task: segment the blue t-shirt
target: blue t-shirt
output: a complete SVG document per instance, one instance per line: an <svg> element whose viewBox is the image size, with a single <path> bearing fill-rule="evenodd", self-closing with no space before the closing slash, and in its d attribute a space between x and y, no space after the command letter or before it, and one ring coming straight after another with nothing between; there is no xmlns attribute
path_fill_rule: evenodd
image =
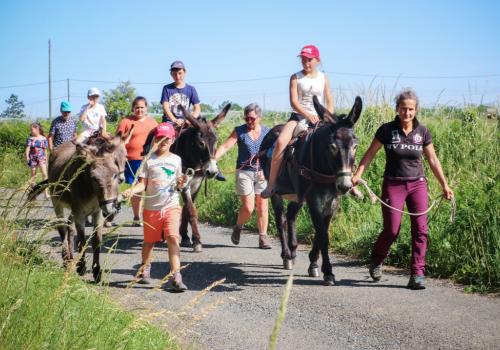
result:
<svg viewBox="0 0 500 350"><path fill-rule="evenodd" d="M49 134L53 136L53 146L56 147L66 142L72 141L76 132L77 124L76 120L69 117L66 121L61 115L52 121Z"/></svg>
<svg viewBox="0 0 500 350"><path fill-rule="evenodd" d="M175 87L175 83L170 83L172 84L164 85L161 98L161 103L165 102L169 103L171 112L175 115L176 118L185 119L185 117L182 111L179 106L182 105L188 111L191 105L199 104L200 102L196 89L192 85L187 84L182 88ZM163 122L169 121L169 117L163 114Z"/></svg>
<svg viewBox="0 0 500 350"><path fill-rule="evenodd" d="M239 126L234 129L237 135L238 153L236 168L240 170L260 171L260 165L256 162L252 161L252 164L246 164L242 167L243 164L251 159L251 157L256 155L259 151L262 142L264 138L271 129L265 126L261 126L261 132L259 138L255 140L251 138L246 124Z"/></svg>

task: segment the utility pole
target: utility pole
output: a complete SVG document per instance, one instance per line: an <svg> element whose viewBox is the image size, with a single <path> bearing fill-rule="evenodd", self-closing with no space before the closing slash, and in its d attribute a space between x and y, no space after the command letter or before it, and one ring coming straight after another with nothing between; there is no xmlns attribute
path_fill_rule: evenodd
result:
<svg viewBox="0 0 500 350"><path fill-rule="evenodd" d="M51 42L49 38L48 45L48 82L49 102L49 120L52 116L52 102L51 83Z"/></svg>
<svg viewBox="0 0 500 350"><path fill-rule="evenodd" d="M67 99L69 103L70 101L70 81L68 77L67 79Z"/></svg>

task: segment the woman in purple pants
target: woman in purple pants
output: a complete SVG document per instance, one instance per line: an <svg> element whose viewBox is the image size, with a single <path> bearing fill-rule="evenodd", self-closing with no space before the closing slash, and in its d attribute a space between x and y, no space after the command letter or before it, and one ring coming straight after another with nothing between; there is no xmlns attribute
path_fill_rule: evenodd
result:
<svg viewBox="0 0 500 350"><path fill-rule="evenodd" d="M427 182L425 178L422 160L422 153L428 161L431 169L442 187L443 194L446 199L451 199L454 194L448 185L441 166L434 149L430 132L426 127L419 123L416 117L419 105L419 101L415 92L410 89L405 89L395 98L397 115L393 121L384 124L378 129L372 142L362 159L357 170L352 179L353 185L357 184L365 170L381 147L384 146L386 153L386 164L382 189L382 199L389 205L403 211L405 201L409 212L416 213L426 212L428 205ZM399 234L401 222L402 213L382 205L383 223L383 229L373 247L369 272L374 281L379 281L382 276L382 264L389 252L390 247ZM412 248L411 267L411 275L408 285L409 289L425 289L425 260L428 233L427 214L411 217Z"/></svg>

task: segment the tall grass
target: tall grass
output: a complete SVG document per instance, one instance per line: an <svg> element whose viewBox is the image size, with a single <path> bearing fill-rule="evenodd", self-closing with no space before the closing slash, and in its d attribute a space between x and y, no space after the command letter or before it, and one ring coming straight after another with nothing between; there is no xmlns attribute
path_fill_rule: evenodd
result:
<svg viewBox="0 0 500 350"><path fill-rule="evenodd" d="M498 224L500 196L498 181L499 167L499 137L497 120L487 120L480 109L471 107L463 108L437 107L420 111L419 120L431 130L434 145L450 184L456 193L457 209L455 222L449 223L449 203L443 203L438 210L430 213L429 232L429 245L427 257L427 273L433 276L448 277L467 285L469 289L479 291L500 291L500 228ZM359 201L347 196L342 199L340 210L330 229L332 247L335 251L350 254L368 261L370 250L382 227L380 206L371 204L368 200ZM218 163L229 180L225 182L209 181L207 196L203 188L197 201L200 219L223 225L234 225L239 207L239 200L235 193L234 174L236 155L236 147ZM358 161L371 141L376 130L381 124L394 119L394 111L390 106L367 106L354 129L360 141L357 157ZM387 263L408 268L411 249L409 220L404 216L400 236L393 245ZM384 151L380 151L364 176L372 189L379 192L385 163ZM9 154L16 151L11 150L2 154L0 167L7 169L13 167L13 176L0 177L0 186L12 186L27 178L27 170L25 175L15 174L20 167ZM307 210L303 208L296 223L300 241L310 243L314 233ZM236 117L224 123L219 130L219 138L221 143L242 120ZM431 199L442 193L426 163ZM264 117L264 124L271 126L283 121L285 116L274 113ZM255 215L246 227L257 228ZM270 231L275 232L274 217L270 215ZM4 134L0 125L0 138Z"/></svg>

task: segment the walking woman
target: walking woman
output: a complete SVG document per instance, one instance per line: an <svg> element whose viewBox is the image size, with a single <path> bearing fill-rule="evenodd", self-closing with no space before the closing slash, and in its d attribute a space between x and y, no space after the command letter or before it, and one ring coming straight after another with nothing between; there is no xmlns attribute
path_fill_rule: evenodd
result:
<svg viewBox="0 0 500 350"><path fill-rule="evenodd" d="M436 155L429 130L416 119L420 102L415 92L410 89L405 89L397 95L395 101L397 114L394 120L384 124L378 129L372 142L362 159L357 170L352 179L353 184L356 185L380 148L384 146L386 154L386 163L382 188L382 199L387 204L402 211L405 201L409 212L422 213L428 209L428 191L422 161L422 154L426 158L433 173L442 187L443 195L446 199L451 199L454 195L446 180L440 163ZM383 229L373 247L369 272L374 281L379 281L382 276L382 263L387 256L391 245L396 239L400 231L402 213L382 205L383 223ZM418 216L411 216L412 251L411 262L411 275L408 285L410 289L425 289L425 258L427 247L428 229L426 213Z"/></svg>
<svg viewBox="0 0 500 350"><path fill-rule="evenodd" d="M126 145L127 155L127 163L125 169L125 182L131 185L135 182L137 170L139 169L143 158L142 154L144 145L150 132L157 127L158 123L147 114L147 101L144 97L138 96L133 100L132 107L132 115L126 117L121 120L116 131L125 134L134 126L130 140ZM140 218L141 197L137 196L132 196L131 201L134 216L133 221L133 226L142 226L142 222Z"/></svg>
<svg viewBox="0 0 500 350"><path fill-rule="evenodd" d="M257 208L257 224L259 232L259 248L264 249L272 249L267 237L268 219L268 200L261 197L261 192L266 188L266 183L260 166L258 161L254 161L253 158L258 152L262 141L270 129L260 124L261 120L261 109L257 104L253 103L245 107L244 112L244 118L246 123L235 128L228 138L217 150L215 155L216 161L220 158L236 144L238 145L238 155L236 165L236 192L240 196L241 204L236 224L233 229L233 233L231 239L234 244L239 244L241 231L243 226L250 218L256 205Z"/></svg>

